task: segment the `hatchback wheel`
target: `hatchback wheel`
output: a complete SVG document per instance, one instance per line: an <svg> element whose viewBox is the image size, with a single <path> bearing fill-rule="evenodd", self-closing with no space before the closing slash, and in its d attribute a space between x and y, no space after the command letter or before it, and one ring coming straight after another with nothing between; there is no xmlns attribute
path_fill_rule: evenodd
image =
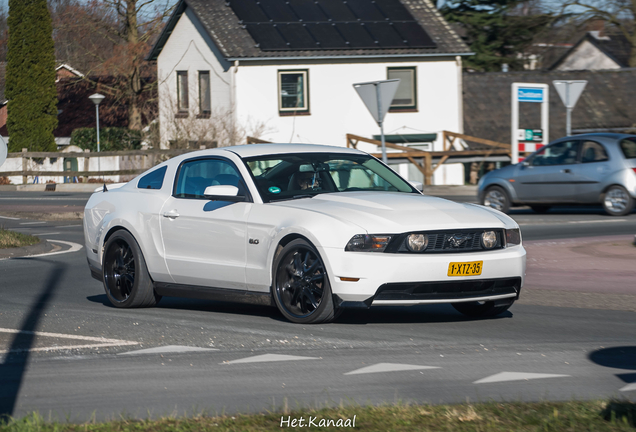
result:
<svg viewBox="0 0 636 432"><path fill-rule="evenodd" d="M324 264L316 249L309 243L301 238L288 243L280 252L274 262L273 293L274 300L281 313L292 322L306 324L328 322L335 318L335 310L329 281Z"/></svg>
<svg viewBox="0 0 636 432"><path fill-rule="evenodd" d="M608 188L603 197L603 207L608 214L614 216L623 216L629 214L634 207L634 199L629 194L626 189L621 186L615 185Z"/></svg>
<svg viewBox="0 0 636 432"><path fill-rule="evenodd" d="M486 191L482 205L490 207L495 209L504 213L508 213L511 203L507 193L504 189L498 186L492 186L486 190Z"/></svg>
<svg viewBox="0 0 636 432"><path fill-rule="evenodd" d="M106 294L109 300L114 306L122 308L147 307L155 305L162 298L154 292L154 286L147 269L143 255L134 237L128 232L123 229L114 233L108 240L104 248L103 269L103 277Z"/></svg>

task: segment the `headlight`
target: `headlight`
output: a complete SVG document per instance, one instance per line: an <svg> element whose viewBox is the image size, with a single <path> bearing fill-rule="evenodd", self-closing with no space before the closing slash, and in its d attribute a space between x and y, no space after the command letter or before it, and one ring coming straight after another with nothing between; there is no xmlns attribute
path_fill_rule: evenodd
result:
<svg viewBox="0 0 636 432"><path fill-rule="evenodd" d="M506 236L506 247L517 245L520 245L522 241L520 230L519 228L515 229L507 229L505 230Z"/></svg>
<svg viewBox="0 0 636 432"><path fill-rule="evenodd" d="M392 236L382 235L367 235L361 234L353 236L346 246L344 251L373 252L383 252L386 248Z"/></svg>
<svg viewBox="0 0 636 432"><path fill-rule="evenodd" d="M409 234L406 243L409 250L413 252L422 252L427 248L428 244L428 236L425 234Z"/></svg>
<svg viewBox="0 0 636 432"><path fill-rule="evenodd" d="M486 249L493 249L497 244L497 235L495 231L486 231L482 233L481 238L481 243L483 248Z"/></svg>

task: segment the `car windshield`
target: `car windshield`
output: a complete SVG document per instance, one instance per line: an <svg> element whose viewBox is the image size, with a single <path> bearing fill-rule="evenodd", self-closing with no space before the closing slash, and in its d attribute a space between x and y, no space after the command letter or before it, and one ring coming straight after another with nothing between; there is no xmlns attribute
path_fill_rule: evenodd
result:
<svg viewBox="0 0 636 432"><path fill-rule="evenodd" d="M625 157L625 158L630 159L636 158L636 138L630 138L632 137L624 139L620 142L620 146Z"/></svg>
<svg viewBox="0 0 636 432"><path fill-rule="evenodd" d="M408 193L418 193L411 185L373 157L366 155L334 153L298 153L294 154L283 154L246 158L245 162L253 177L259 192L264 202L310 197L323 193L332 193L354 191L384 191Z"/></svg>

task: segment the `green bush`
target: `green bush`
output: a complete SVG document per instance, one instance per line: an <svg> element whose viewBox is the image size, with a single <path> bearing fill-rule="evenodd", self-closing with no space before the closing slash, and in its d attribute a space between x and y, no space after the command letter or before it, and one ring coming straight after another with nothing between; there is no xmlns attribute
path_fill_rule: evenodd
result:
<svg viewBox="0 0 636 432"><path fill-rule="evenodd" d="M139 131L116 127L107 127L105 128L100 128L100 151L107 151L134 150L141 148L142 133ZM71 145L75 145L83 149L87 149L93 152L97 151L96 128L78 128L73 131L71 135Z"/></svg>

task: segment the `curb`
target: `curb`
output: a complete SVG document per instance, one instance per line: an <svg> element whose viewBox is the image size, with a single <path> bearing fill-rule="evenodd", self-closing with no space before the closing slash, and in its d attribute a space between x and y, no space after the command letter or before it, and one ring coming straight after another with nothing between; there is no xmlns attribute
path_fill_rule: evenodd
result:
<svg viewBox="0 0 636 432"><path fill-rule="evenodd" d="M102 185L99 183L60 183L58 184L37 184L15 185L0 185L0 192L5 191L37 192L42 192L46 191L53 192L93 192Z"/></svg>
<svg viewBox="0 0 636 432"><path fill-rule="evenodd" d="M48 252L52 251L56 247L45 239L40 239L40 242L34 245L16 248L0 249L0 259L4 259L21 257L39 254Z"/></svg>

